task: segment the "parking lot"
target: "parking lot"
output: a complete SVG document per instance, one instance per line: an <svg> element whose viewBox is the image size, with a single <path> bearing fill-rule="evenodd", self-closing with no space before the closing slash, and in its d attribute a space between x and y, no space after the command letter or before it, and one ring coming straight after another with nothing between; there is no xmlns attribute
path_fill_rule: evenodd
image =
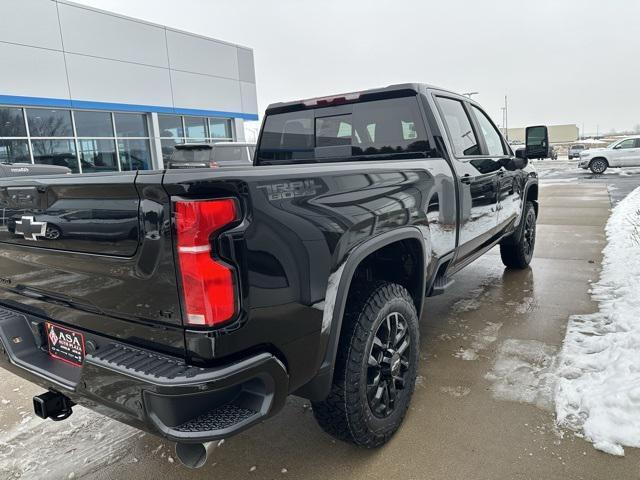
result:
<svg viewBox="0 0 640 480"><path fill-rule="evenodd" d="M454 285L445 295L428 299L421 323L421 364L415 396L403 427L386 447L371 452L332 440L315 424L308 402L292 397L280 415L253 429L218 445L205 468L191 472L178 464L170 444L79 408L67 422L42 422L31 415L31 397L40 390L2 370L0 402L13 407L0 409L0 478L185 479L303 478L324 480L333 478L410 479L570 478L575 479L636 478L640 459L639 451L627 448L624 459L601 453L575 434L555 427L553 411L554 362L570 315L594 312L595 306L589 295L589 283L597 280L605 238L603 229L612 204L640 183L640 173L612 172L598 178L567 163L546 161L537 164L541 174L540 213L535 260L528 271L505 271L495 249L459 274Z"/></svg>
<svg viewBox="0 0 640 480"><path fill-rule="evenodd" d="M637 187L640 183L640 168L623 168L609 169L603 174L597 175L588 170L577 168L577 160L568 160L565 158L561 158L555 161L547 160L534 162L542 182L554 184L566 183L573 184L577 183L582 184L602 184L607 186L613 204L617 203Z"/></svg>

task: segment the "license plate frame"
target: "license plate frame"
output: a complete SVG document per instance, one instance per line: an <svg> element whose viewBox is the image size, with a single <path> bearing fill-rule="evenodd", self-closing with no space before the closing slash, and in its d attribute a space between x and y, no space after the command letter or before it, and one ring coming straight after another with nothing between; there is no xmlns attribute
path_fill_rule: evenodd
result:
<svg viewBox="0 0 640 480"><path fill-rule="evenodd" d="M49 322L45 322L45 329L47 338L48 352L51 357L77 367L81 367L83 363L85 355L85 338L83 333Z"/></svg>

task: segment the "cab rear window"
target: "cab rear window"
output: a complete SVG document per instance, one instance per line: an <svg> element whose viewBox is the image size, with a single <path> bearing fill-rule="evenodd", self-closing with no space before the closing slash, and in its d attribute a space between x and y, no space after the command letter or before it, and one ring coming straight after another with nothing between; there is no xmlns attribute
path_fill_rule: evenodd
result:
<svg viewBox="0 0 640 480"><path fill-rule="evenodd" d="M266 117L257 155L258 162L263 164L314 161L331 161L412 157L429 155L430 147L416 97L403 97L336 106L273 114Z"/></svg>

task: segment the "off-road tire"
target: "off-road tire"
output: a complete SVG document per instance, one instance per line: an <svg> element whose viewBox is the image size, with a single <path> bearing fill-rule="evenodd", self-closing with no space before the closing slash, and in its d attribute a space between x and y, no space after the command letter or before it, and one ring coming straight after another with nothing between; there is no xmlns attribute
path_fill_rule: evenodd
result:
<svg viewBox="0 0 640 480"><path fill-rule="evenodd" d="M406 414L415 386L419 356L419 335L418 318L414 303L408 291L401 285L384 282L356 286L349 295L347 309L344 316L337 354L333 383L329 396L324 401L312 402L313 413L320 426L328 433L338 439L368 448L378 447L386 443L399 428ZM377 367L370 365L376 361L370 357L386 358L378 335L384 328L391 332L388 318L395 316L398 326L401 320L405 323L403 339L408 339L409 347L399 348L395 352L405 351L406 355L398 368L397 357L395 364L403 378L401 388L396 388L396 380L386 380L386 399L391 398L391 382L397 396L392 408L383 416L378 410L381 406L375 399L382 384L380 373L377 384L370 375ZM398 337L402 329L398 327L394 339ZM372 409L371 402L376 404L377 409ZM393 376L388 368L386 374Z"/></svg>
<svg viewBox="0 0 640 480"><path fill-rule="evenodd" d="M508 268L521 269L527 268L533 257L536 235L536 212L533 202L527 202L525 206L523 217L521 225L516 234L500 243L500 253L503 264Z"/></svg>
<svg viewBox="0 0 640 480"><path fill-rule="evenodd" d="M609 166L607 160L603 158L595 158L590 162L589 167L593 174L601 174L605 172Z"/></svg>

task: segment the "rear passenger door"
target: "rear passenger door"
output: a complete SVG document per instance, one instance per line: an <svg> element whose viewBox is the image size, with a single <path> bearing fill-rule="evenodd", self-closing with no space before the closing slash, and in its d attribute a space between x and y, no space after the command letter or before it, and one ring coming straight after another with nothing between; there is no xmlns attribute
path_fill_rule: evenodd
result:
<svg viewBox="0 0 640 480"><path fill-rule="evenodd" d="M640 166L640 138L636 138L635 141L635 146L633 154L630 158L627 166L630 166L635 167Z"/></svg>
<svg viewBox="0 0 640 480"><path fill-rule="evenodd" d="M460 263L491 242L497 230L498 176L501 167L495 160L485 153L484 140L479 132L479 127L470 112L471 104L458 98L436 95L436 102L446 129L458 176L459 190L459 237L456 263Z"/></svg>
<svg viewBox="0 0 640 480"><path fill-rule="evenodd" d="M640 166L640 138L632 139L634 143L632 148L627 149L623 157L623 162L622 166L627 167L635 167Z"/></svg>
<svg viewBox="0 0 640 480"><path fill-rule="evenodd" d="M524 173L520 170L507 168L514 156L500 133L486 113L474 104L470 109L477 123L481 137L484 141L484 150L491 160L492 167L497 169L498 195L497 216L499 232L507 230L515 224L523 208L523 199Z"/></svg>

